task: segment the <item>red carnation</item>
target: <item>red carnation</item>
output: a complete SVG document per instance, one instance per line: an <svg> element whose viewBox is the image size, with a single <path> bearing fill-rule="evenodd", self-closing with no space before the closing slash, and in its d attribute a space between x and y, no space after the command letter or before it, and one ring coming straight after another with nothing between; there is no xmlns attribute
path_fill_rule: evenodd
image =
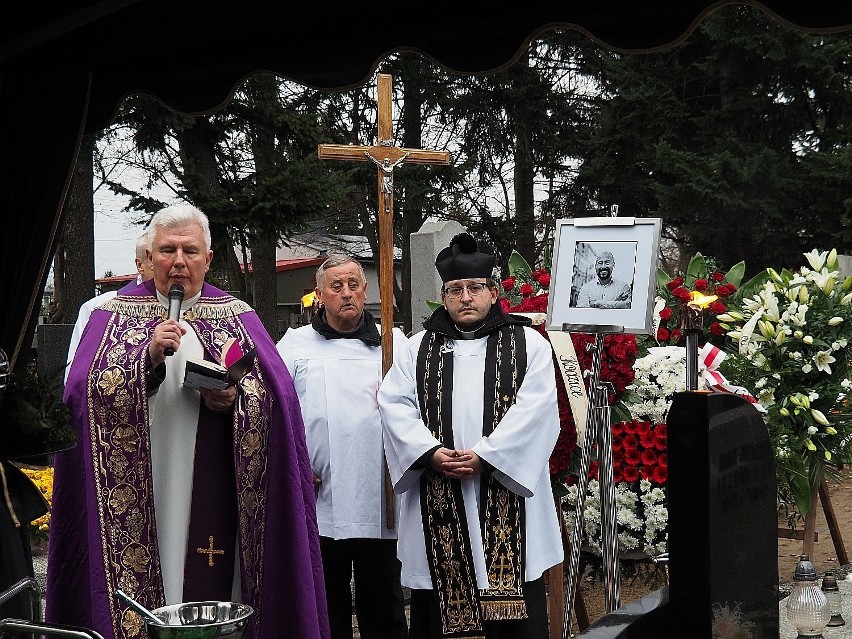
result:
<svg viewBox="0 0 852 639"><path fill-rule="evenodd" d="M635 467L639 465L641 461L641 456L638 448L624 448L624 462L626 466Z"/></svg>
<svg viewBox="0 0 852 639"><path fill-rule="evenodd" d="M642 464L646 466L652 465L657 463L657 455L654 450L649 448L642 451L641 456Z"/></svg>
<svg viewBox="0 0 852 639"><path fill-rule="evenodd" d="M639 478L639 472L638 468L629 466L623 469L623 476L625 481L630 482L636 482Z"/></svg>
<svg viewBox="0 0 852 639"><path fill-rule="evenodd" d="M711 323L709 330L711 334L715 335L720 336L725 334L725 330L722 326L717 320Z"/></svg>
<svg viewBox="0 0 852 639"><path fill-rule="evenodd" d="M675 344L679 342L683 336L682 330L678 329L674 329L670 335L670 341Z"/></svg>
<svg viewBox="0 0 852 639"><path fill-rule="evenodd" d="M683 277L678 276L666 284L667 288L671 291L679 287L683 284Z"/></svg>
<svg viewBox="0 0 852 639"><path fill-rule="evenodd" d="M716 271L717 272L713 272L710 276L710 280L711 279L717 282L721 282L725 277L725 275L720 272Z"/></svg>
<svg viewBox="0 0 852 639"><path fill-rule="evenodd" d="M522 296L528 296L532 294L533 290L532 286L528 283L523 283L519 289Z"/></svg>
<svg viewBox="0 0 852 639"><path fill-rule="evenodd" d="M658 342L664 342L668 340L670 333L668 329L664 327L660 327L657 332L657 336L656 337Z"/></svg>
<svg viewBox="0 0 852 639"><path fill-rule="evenodd" d="M506 292L511 291L514 287L517 279L513 276L511 276L501 282L502 287Z"/></svg>
<svg viewBox="0 0 852 639"><path fill-rule="evenodd" d="M649 427L647 429L640 433L640 439L641 445L645 448L654 448L656 441L656 435Z"/></svg>
<svg viewBox="0 0 852 639"><path fill-rule="evenodd" d="M670 319L672 315L673 311L670 307L665 307L660 311L659 315L661 319L661 320L666 321Z"/></svg>
<svg viewBox="0 0 852 639"><path fill-rule="evenodd" d="M510 305L510 301L506 298L501 297L499 300L500 306L504 313L508 313L511 312Z"/></svg>
<svg viewBox="0 0 852 639"><path fill-rule="evenodd" d="M695 280L694 286L696 290L701 291L706 291L709 285L708 279L701 278Z"/></svg>
<svg viewBox="0 0 852 639"><path fill-rule="evenodd" d="M548 288L551 280L550 275L544 272L538 279L537 281L542 288Z"/></svg>

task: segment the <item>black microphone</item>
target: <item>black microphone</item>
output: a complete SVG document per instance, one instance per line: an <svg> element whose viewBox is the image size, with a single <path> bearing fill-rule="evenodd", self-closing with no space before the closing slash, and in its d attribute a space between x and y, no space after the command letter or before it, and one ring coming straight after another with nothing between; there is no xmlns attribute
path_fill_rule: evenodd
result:
<svg viewBox="0 0 852 639"><path fill-rule="evenodd" d="M182 301L184 296L184 287L180 284L175 283L171 286L168 293L169 300L168 315L168 319L179 321ZM175 351L172 347L167 347L164 351L165 356L170 356L174 355Z"/></svg>

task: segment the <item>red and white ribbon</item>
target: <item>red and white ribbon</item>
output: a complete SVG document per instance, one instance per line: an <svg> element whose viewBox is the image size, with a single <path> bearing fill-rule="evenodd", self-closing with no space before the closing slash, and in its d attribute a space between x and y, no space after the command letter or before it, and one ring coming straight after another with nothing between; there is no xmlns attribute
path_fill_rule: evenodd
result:
<svg viewBox="0 0 852 639"><path fill-rule="evenodd" d="M754 396L744 387L732 385L727 380L717 369L726 356L724 352L710 343L706 343L699 353L699 376L705 387L711 390L739 395L754 405L759 412L766 412L766 410Z"/></svg>

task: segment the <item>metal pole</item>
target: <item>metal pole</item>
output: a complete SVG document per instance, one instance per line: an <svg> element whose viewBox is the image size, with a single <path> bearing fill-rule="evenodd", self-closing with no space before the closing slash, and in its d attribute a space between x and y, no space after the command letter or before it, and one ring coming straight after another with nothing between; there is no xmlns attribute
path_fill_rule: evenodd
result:
<svg viewBox="0 0 852 639"><path fill-rule="evenodd" d="M566 574L566 611L563 626L563 639L569 638L574 598L579 576L580 547L584 529L584 513L586 495L588 491L588 470L590 465L591 449L595 442L598 446L598 466L601 508L602 555L603 561L606 611L610 612L620 606L620 575L618 557L617 528L610 414L607 387L600 382L601 361L604 333L597 333L595 345L589 347L592 351L592 367L589 386L592 405L588 413L586 431L581 451L575 519Z"/></svg>

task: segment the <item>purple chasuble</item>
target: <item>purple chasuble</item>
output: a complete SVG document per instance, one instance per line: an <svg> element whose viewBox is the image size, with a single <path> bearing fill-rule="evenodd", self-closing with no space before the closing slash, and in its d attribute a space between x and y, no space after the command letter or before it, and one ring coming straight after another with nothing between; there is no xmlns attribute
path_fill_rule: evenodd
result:
<svg viewBox="0 0 852 639"><path fill-rule="evenodd" d="M167 310L158 302L152 280L120 294L92 313L69 372L65 395L80 442L74 449L56 456L49 550L45 617L48 621L94 630L107 639L145 639L142 619L114 595L119 588L150 609L165 605L160 575L151 468L145 354L154 326L164 318ZM240 556L242 601L255 609L244 639L273 639L285 627L289 636L311 639L329 637L313 483L300 409L291 377L259 318L246 304L205 283L200 300L184 315L206 350L206 358L217 362L221 346L230 336L237 339L244 351L256 347L256 365L238 385L233 417L228 422L238 529L236 549Z"/></svg>

